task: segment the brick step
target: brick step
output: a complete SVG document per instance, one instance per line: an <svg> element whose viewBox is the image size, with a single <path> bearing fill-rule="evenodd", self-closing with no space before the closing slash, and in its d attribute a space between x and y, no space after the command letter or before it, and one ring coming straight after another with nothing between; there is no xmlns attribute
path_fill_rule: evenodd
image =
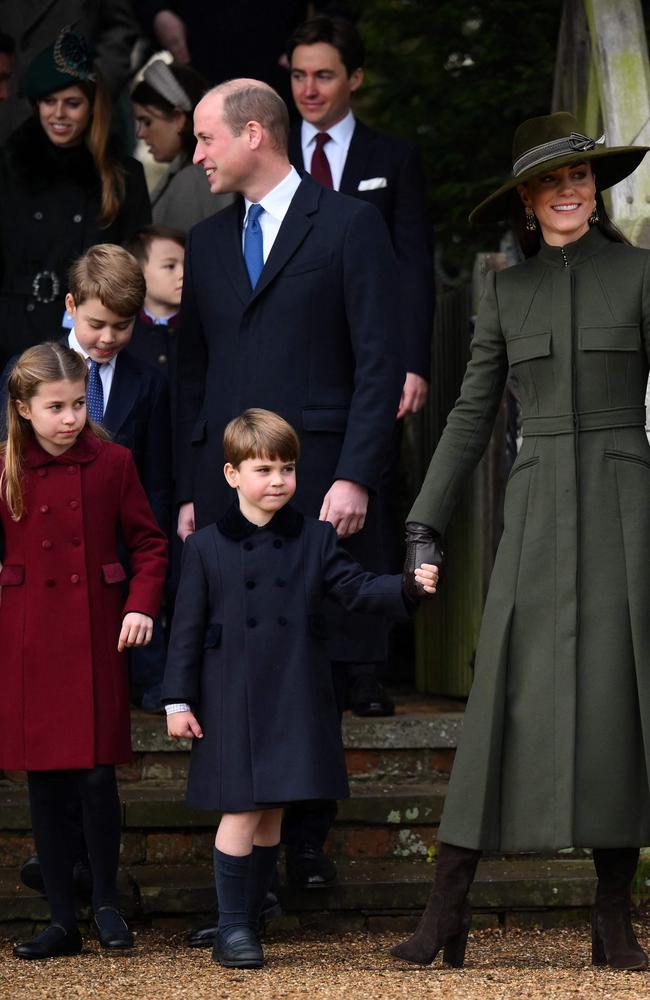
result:
<svg viewBox="0 0 650 1000"><path fill-rule="evenodd" d="M595 887L593 864L583 860L542 860L523 857L514 860L490 858L481 862L471 894L471 903L477 914L489 914L495 923L540 923L548 925L587 918ZM363 917L415 915L425 907L435 867L424 862L401 861L361 861L340 865L338 882L328 888L306 891L283 886L281 898L284 913L312 926L327 921L332 914L355 914ZM214 902L214 886L210 866L133 866L121 873L121 904L132 919L160 925L173 920L176 926L190 925L210 910ZM24 921L38 922L47 919L47 904L35 894L18 885L14 871L0 870L0 921L13 924Z"/></svg>
<svg viewBox="0 0 650 1000"><path fill-rule="evenodd" d="M340 803L338 818L330 836L329 849L335 858L374 857L425 857L435 840L435 831L441 815L446 789L444 781L435 783L403 785L353 784L351 798ZM122 860L126 864L147 863L176 864L190 861L199 864L209 860L219 814L188 809L184 802L184 783L150 783L122 785L120 789L123 817ZM19 866L32 850L28 801L25 788L13 783L0 783L0 866Z"/></svg>

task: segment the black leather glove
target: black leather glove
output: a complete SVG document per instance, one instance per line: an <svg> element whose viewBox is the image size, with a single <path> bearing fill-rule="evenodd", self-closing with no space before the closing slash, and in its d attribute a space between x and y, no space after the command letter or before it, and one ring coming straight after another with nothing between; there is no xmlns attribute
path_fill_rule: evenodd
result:
<svg viewBox="0 0 650 1000"><path fill-rule="evenodd" d="M402 589L407 598L414 603L418 603L422 599L432 599L435 595L427 592L415 579L415 570L424 563L432 564L438 566L441 578L445 557L443 549L441 536L433 529L426 525L416 522L406 522L406 553L402 581Z"/></svg>

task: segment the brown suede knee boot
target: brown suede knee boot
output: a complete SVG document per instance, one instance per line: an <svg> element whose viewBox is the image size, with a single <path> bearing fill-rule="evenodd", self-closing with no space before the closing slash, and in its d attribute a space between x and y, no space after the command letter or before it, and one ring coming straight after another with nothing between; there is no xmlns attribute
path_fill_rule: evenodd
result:
<svg viewBox="0 0 650 1000"><path fill-rule="evenodd" d="M615 969L628 970L642 970L648 968L648 958L637 939L632 926L630 913L631 909L630 887L639 861L639 848L606 849L593 849L593 858L598 878L596 898L592 913L592 964L597 965L608 965Z"/></svg>
<svg viewBox="0 0 650 1000"><path fill-rule="evenodd" d="M466 898L474 878L481 852L440 842L438 853L434 882L428 902L417 929L411 938L391 949L392 956L417 964L430 964L441 949L445 949L442 957L445 963L459 968L464 964L465 949L471 921L471 911Z"/></svg>

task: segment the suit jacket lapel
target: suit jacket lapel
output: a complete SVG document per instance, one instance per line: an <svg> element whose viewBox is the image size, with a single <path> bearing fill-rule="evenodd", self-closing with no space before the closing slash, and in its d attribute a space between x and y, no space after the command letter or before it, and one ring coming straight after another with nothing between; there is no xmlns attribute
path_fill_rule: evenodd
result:
<svg viewBox="0 0 650 1000"><path fill-rule="evenodd" d="M221 263L242 303L247 303L251 295L251 284L243 257L242 228L244 206L243 198L238 197L234 204L219 212L215 217L215 249L219 256Z"/></svg>
<svg viewBox="0 0 650 1000"><path fill-rule="evenodd" d="M288 149L290 161L300 175L302 175L305 169L302 150L301 135L301 123L299 122L291 128L289 136L289 145Z"/></svg>
<svg viewBox="0 0 650 1000"><path fill-rule="evenodd" d="M108 402L104 415L104 427L112 434L118 434L123 426L135 403L140 396L140 377L138 372L131 363L131 357L123 350L117 357Z"/></svg>
<svg viewBox="0 0 650 1000"><path fill-rule="evenodd" d="M282 269L304 240L313 225L309 216L317 211L322 187L309 176L305 174L292 200L287 213L281 225L270 254L251 297L251 303L264 290Z"/></svg>
<svg viewBox="0 0 650 1000"><path fill-rule="evenodd" d="M370 130L361 122L357 120L348 151L340 185L340 192L353 196L357 194L359 182L363 179L366 173L366 167L372 155L373 136Z"/></svg>

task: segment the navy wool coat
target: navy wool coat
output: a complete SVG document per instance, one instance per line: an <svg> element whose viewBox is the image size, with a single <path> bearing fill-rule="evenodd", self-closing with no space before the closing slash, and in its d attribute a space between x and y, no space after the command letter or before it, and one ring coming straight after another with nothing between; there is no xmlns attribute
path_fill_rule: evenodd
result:
<svg viewBox="0 0 650 1000"><path fill-rule="evenodd" d="M195 808L236 812L307 799L341 799L349 794L340 727L326 645L327 627L321 604L327 593L347 609L405 619L407 614L399 577L367 573L337 544L335 531L330 524L305 517L292 507L283 508L262 530L245 519L235 503L217 523L200 530L186 539L162 696L164 702L189 702L202 726L204 737L193 742L187 796L188 804Z"/></svg>

